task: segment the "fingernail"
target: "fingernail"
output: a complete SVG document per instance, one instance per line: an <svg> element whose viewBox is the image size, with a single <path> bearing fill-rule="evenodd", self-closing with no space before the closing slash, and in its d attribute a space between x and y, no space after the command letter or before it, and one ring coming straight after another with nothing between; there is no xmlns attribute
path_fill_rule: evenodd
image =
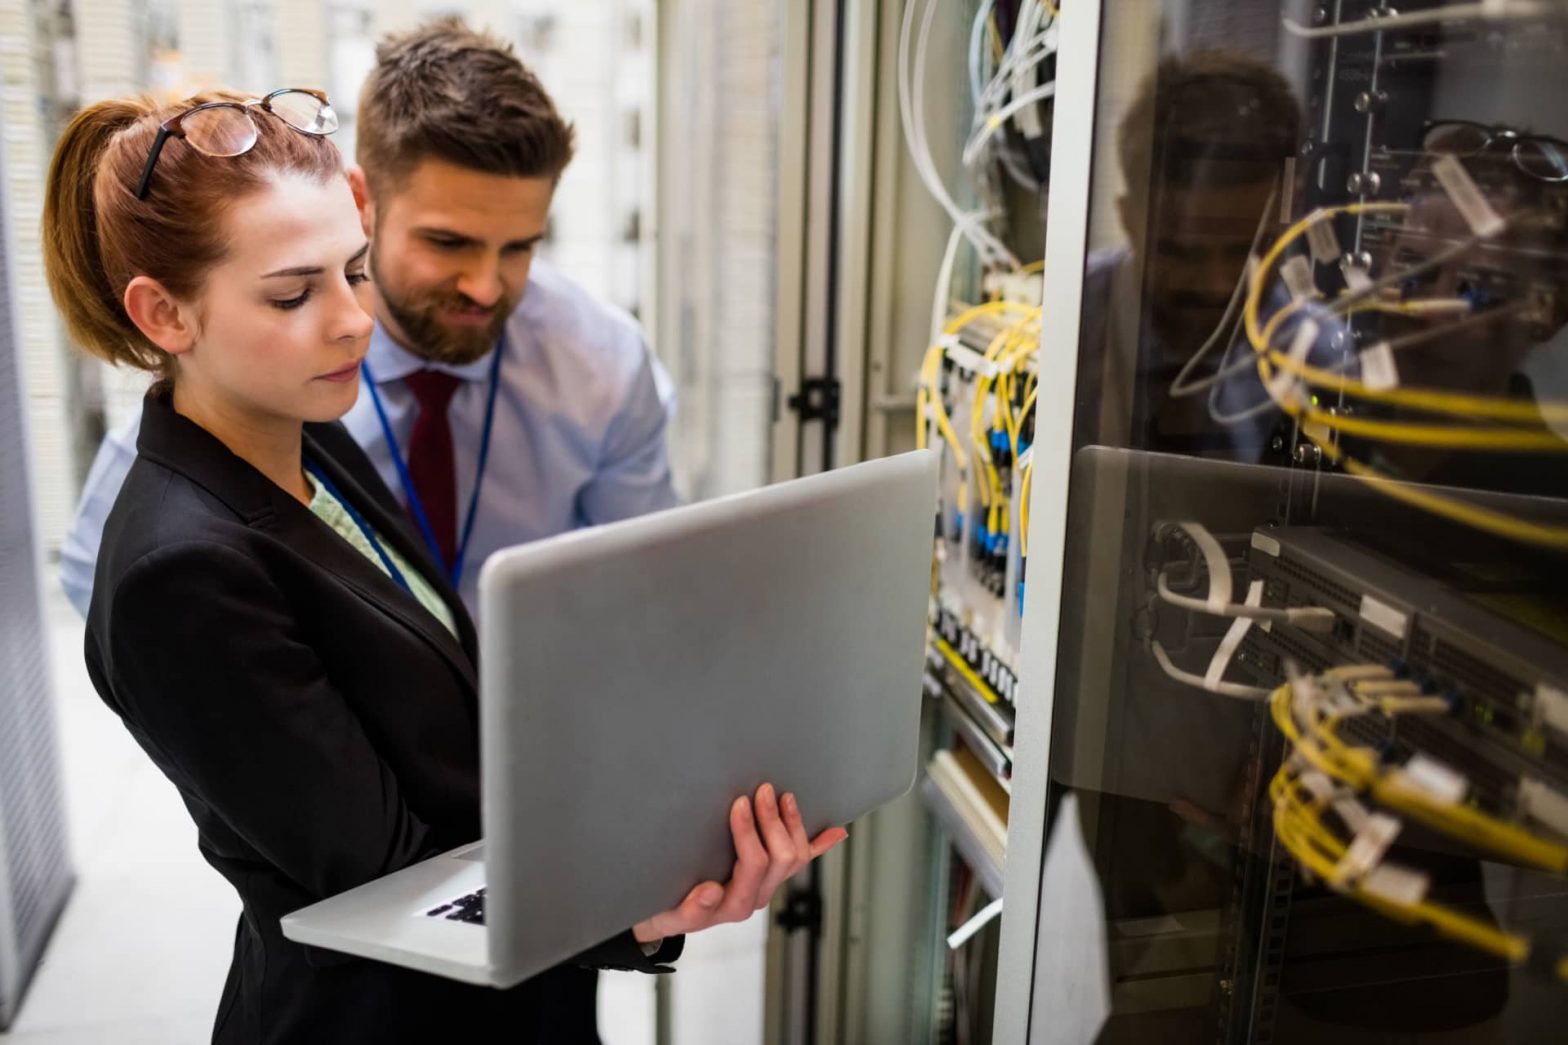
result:
<svg viewBox="0 0 1568 1045"><path fill-rule="evenodd" d="M782 801L785 811L793 814L797 811L796 800L792 793L786 793L783 797Z"/></svg>
<svg viewBox="0 0 1568 1045"><path fill-rule="evenodd" d="M744 796L736 800L736 805L741 816L745 819L750 819L751 815L750 803Z"/></svg>
<svg viewBox="0 0 1568 1045"><path fill-rule="evenodd" d="M722 888L716 885L709 885L699 895L699 904L705 908L714 908L721 902L723 893Z"/></svg>
<svg viewBox="0 0 1568 1045"><path fill-rule="evenodd" d="M759 790L759 799L765 803L773 803L776 801L774 791L771 784L764 784Z"/></svg>

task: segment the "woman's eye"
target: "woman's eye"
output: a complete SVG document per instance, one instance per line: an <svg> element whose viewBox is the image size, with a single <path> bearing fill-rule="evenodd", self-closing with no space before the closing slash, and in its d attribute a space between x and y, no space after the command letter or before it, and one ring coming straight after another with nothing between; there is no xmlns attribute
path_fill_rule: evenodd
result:
<svg viewBox="0 0 1568 1045"><path fill-rule="evenodd" d="M347 282L352 286L362 285L370 282L371 278L367 272L359 272L355 273L347 273Z"/></svg>
<svg viewBox="0 0 1568 1045"><path fill-rule="evenodd" d="M279 300L274 299L271 303L276 308L283 310L292 310L301 307L309 298L311 293L308 288L295 297L287 299Z"/></svg>

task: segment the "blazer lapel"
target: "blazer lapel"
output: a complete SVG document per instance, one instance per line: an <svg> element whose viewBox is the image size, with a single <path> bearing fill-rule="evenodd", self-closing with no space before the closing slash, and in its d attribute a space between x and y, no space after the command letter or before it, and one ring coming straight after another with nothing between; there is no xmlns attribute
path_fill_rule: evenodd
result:
<svg viewBox="0 0 1568 1045"><path fill-rule="evenodd" d="M416 538L405 516L388 511L386 499L374 496L366 487L366 482L374 482L385 489L378 476L363 480L332 453L326 451L307 429L304 438L305 452L308 458L323 468L345 497L350 499L383 541L393 547L407 563L416 569L450 608L458 630L456 638L412 597L357 551L351 550L357 559L369 566L378 579L399 596L398 602L410 604L418 611L416 618L426 631L454 649L467 670L466 676L478 691L473 674L476 646L476 636L471 619L457 591L453 588L446 570L439 566L424 543ZM297 507L297 502L284 498Z"/></svg>
<svg viewBox="0 0 1568 1045"><path fill-rule="evenodd" d="M146 399L137 452L190 478L224 503L252 528L272 533L286 546L331 574L370 604L426 639L450 663L475 696L478 688L473 655L474 631L465 608L425 550L409 538L405 524L390 514L332 454L325 453L307 432L303 452L321 466L377 532L377 537L394 546L409 564L420 570L452 609L460 633L457 638L412 596L308 509L227 448L210 433L175 412L166 397L153 392Z"/></svg>

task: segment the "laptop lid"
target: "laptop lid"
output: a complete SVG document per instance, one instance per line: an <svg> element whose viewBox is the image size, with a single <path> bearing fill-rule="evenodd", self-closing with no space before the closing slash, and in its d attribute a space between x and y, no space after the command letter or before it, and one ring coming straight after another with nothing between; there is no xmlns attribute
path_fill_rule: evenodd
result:
<svg viewBox="0 0 1568 1045"><path fill-rule="evenodd" d="M502 551L489 558L482 573L481 728L488 931L493 979L502 987L537 973L677 903L702 879L726 880L734 860L726 814L732 800L767 781L797 794L810 833L851 821L909 789L915 777L938 456L919 451Z"/></svg>

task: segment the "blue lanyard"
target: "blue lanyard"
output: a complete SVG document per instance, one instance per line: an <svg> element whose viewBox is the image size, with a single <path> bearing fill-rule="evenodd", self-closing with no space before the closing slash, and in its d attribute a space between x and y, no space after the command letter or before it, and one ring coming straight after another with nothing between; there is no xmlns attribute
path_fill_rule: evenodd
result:
<svg viewBox="0 0 1568 1045"><path fill-rule="evenodd" d="M341 506L368 541L378 556L390 577L406 592L413 594L411 587L402 572L390 557L371 528L361 514L347 498L343 496L331 479L315 463L305 462L305 468L309 473Z"/></svg>
<svg viewBox="0 0 1568 1045"><path fill-rule="evenodd" d="M429 521L388 417L367 360L362 362L362 374L368 389L404 493L423 537L437 563L448 568L450 581L454 589L459 587L484 479L490 446L498 387L501 358L506 345L504 333L494 352L490 371L487 404L473 489L453 563L447 564Z"/></svg>

